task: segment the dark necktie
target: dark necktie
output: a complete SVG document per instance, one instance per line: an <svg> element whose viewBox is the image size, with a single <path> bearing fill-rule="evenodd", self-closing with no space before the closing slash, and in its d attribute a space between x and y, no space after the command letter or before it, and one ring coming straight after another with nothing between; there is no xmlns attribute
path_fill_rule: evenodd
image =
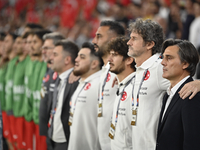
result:
<svg viewBox="0 0 200 150"><path fill-rule="evenodd" d="M52 138L53 132L53 124L54 116L56 111L56 107L58 99L58 95L59 89L58 88L60 84L61 79L59 77L58 82L56 82L54 90L55 90L53 94L53 101L51 113L50 118L50 123L47 125L49 126L48 133L49 137Z"/></svg>
<svg viewBox="0 0 200 150"><path fill-rule="evenodd" d="M166 92L163 98L163 101L160 115L158 127L157 136L158 138L159 132L159 128L160 130L162 120L163 112L164 112L166 103L169 96Z"/></svg>
<svg viewBox="0 0 200 150"><path fill-rule="evenodd" d="M162 118L165 117L163 115L165 108L167 100L169 96L166 92L163 98L162 109L161 108L160 118L159 122L161 123L162 122Z"/></svg>

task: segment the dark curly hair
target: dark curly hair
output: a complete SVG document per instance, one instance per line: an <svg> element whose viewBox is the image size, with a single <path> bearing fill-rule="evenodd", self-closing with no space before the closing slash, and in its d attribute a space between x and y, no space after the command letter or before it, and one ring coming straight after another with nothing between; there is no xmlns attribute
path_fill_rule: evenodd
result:
<svg viewBox="0 0 200 150"><path fill-rule="evenodd" d="M118 37L114 39L109 42L107 48L107 50L110 54L110 50L111 52L112 50L116 52L120 55L123 56L123 61L130 57L130 55L129 57L127 53L128 53L129 46L128 48L127 42L129 41L129 38L122 36L123 37ZM132 67L135 71L136 70L135 66L136 64L134 60L131 65L131 69Z"/></svg>

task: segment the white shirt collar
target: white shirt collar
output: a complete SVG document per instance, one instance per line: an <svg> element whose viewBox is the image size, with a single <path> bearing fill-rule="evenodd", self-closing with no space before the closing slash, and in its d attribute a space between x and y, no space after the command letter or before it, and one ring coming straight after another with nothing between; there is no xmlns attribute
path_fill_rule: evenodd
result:
<svg viewBox="0 0 200 150"><path fill-rule="evenodd" d="M153 55L144 62L143 61L142 65L137 67L137 65L135 66L137 70L139 68L146 69L150 68L153 64L153 63L159 59L160 53L157 53Z"/></svg>
<svg viewBox="0 0 200 150"><path fill-rule="evenodd" d="M167 90L167 94L171 97L173 97L176 92L181 85L190 77L189 75L187 76L180 81L172 88L171 87L171 91L170 89L171 85L169 86Z"/></svg>
<svg viewBox="0 0 200 150"><path fill-rule="evenodd" d="M117 77L118 83L118 87L121 85L126 85L127 82L134 76L135 76L135 72L134 72L130 74L124 79L123 79L120 83L118 78Z"/></svg>
<svg viewBox="0 0 200 150"><path fill-rule="evenodd" d="M65 79L66 79L73 69L74 68L71 68L67 70L59 75L59 77L61 80L61 81Z"/></svg>
<svg viewBox="0 0 200 150"><path fill-rule="evenodd" d="M101 70L98 71L94 73L88 77L83 81L81 78L79 81L79 83L83 82L81 83L85 82L89 82L95 78L101 75Z"/></svg>
<svg viewBox="0 0 200 150"><path fill-rule="evenodd" d="M103 69L106 68L104 69L109 69L110 67L110 63L109 61L106 65L104 64L105 65L101 68Z"/></svg>

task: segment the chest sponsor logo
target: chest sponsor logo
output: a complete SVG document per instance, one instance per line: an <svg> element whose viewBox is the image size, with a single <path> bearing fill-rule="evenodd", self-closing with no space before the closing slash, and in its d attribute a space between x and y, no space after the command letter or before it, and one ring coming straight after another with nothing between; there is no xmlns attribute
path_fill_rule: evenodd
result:
<svg viewBox="0 0 200 150"><path fill-rule="evenodd" d="M109 81L111 78L111 76L109 72L107 76L106 82L110 82Z"/></svg>
<svg viewBox="0 0 200 150"><path fill-rule="evenodd" d="M150 74L149 70L148 70L144 79L145 81L149 79L150 75Z"/></svg>
<svg viewBox="0 0 200 150"><path fill-rule="evenodd" d="M58 76L58 73L56 72L54 72L53 76L53 80L56 80Z"/></svg>
<svg viewBox="0 0 200 150"><path fill-rule="evenodd" d="M84 86L84 90L88 90L91 86L91 83L87 83L85 87Z"/></svg>
<svg viewBox="0 0 200 150"><path fill-rule="evenodd" d="M124 91L122 96L121 101L125 101L127 97L127 93Z"/></svg>

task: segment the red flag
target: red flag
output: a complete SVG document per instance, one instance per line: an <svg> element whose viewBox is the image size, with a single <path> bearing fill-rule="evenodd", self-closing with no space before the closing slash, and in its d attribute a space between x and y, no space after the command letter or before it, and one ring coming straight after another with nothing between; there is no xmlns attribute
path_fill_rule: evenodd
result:
<svg viewBox="0 0 200 150"><path fill-rule="evenodd" d="M61 3L61 10L60 14L61 24L62 27L67 27L72 28L76 20L77 16L79 12L79 6L80 8L79 1L80 0L62 0Z"/></svg>
<svg viewBox="0 0 200 150"><path fill-rule="evenodd" d="M130 0L121 0L121 2L120 3L125 6L129 5L131 2Z"/></svg>
<svg viewBox="0 0 200 150"><path fill-rule="evenodd" d="M96 7L97 3L97 0L84 0L82 1L83 11L83 15L86 20L90 20L92 12Z"/></svg>
<svg viewBox="0 0 200 150"><path fill-rule="evenodd" d="M96 32L100 24L100 20L97 18L93 18L90 22L92 29L91 33L91 37L94 38L96 34Z"/></svg>
<svg viewBox="0 0 200 150"><path fill-rule="evenodd" d="M108 0L106 1L112 5L116 3L116 0Z"/></svg>
<svg viewBox="0 0 200 150"><path fill-rule="evenodd" d="M29 22L35 23L39 23L40 20L39 15L33 8L30 8L27 12L26 17L26 21Z"/></svg>
<svg viewBox="0 0 200 150"><path fill-rule="evenodd" d="M27 6L27 5L31 5L34 6L35 4L35 0L17 0L15 4L15 9L18 15L19 15L20 12L24 10Z"/></svg>

